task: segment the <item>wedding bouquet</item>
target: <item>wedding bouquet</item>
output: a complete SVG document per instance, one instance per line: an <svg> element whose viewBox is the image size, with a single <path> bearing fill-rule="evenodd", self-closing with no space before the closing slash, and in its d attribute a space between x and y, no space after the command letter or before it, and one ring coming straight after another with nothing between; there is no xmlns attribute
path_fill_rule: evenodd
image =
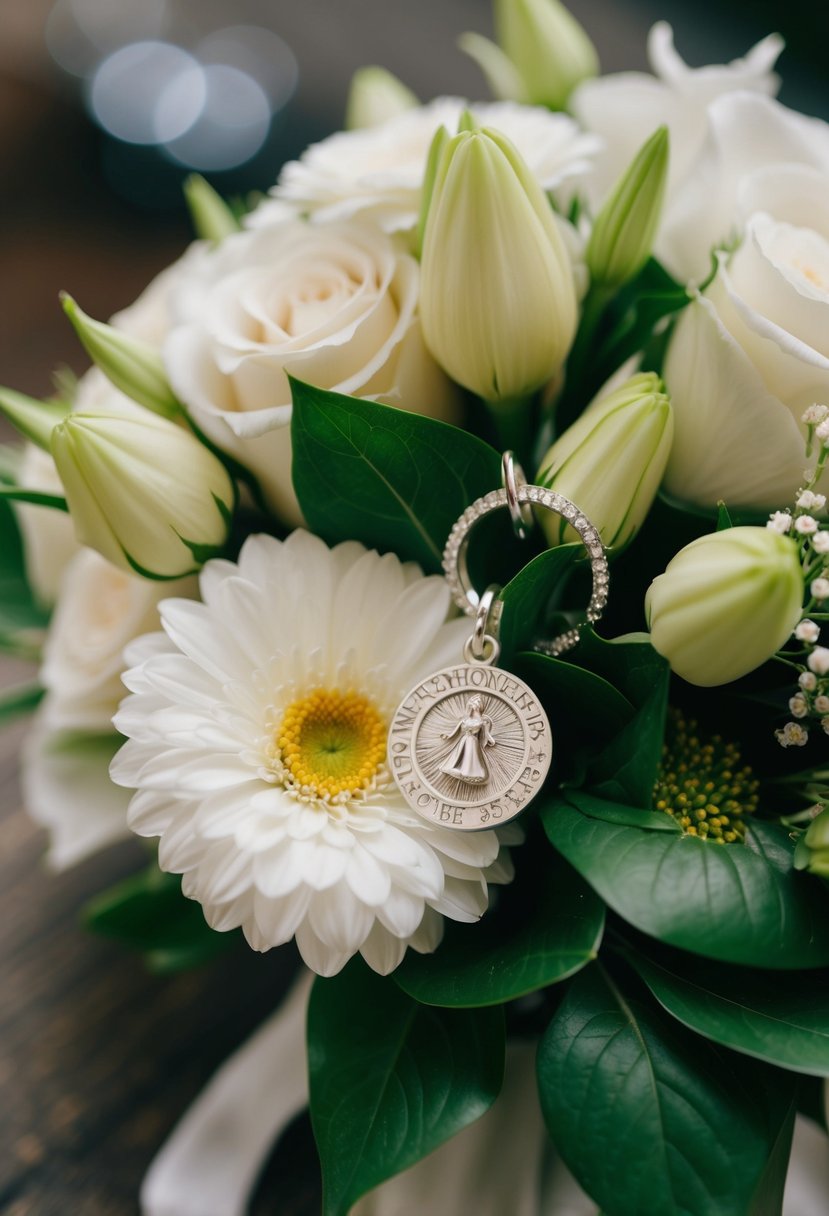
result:
<svg viewBox="0 0 829 1216"><path fill-rule="evenodd" d="M755 1216L781 1212L796 1112L823 1122L821 1081L829 1066L829 649L821 633L829 615L829 126L777 104L774 35L730 66L688 69L662 23L649 36L653 73L600 76L588 37L555 0L496 0L498 43L464 37L498 100L478 105L447 97L424 105L381 68L354 78L347 129L306 150L262 200L229 206L200 178L187 185L198 241L108 325L91 318L67 295L62 303L95 367L46 402L3 389L0 408L28 442L2 454L0 625L6 650L43 655L37 685L7 692L1 713L37 708L22 761L25 801L50 834L50 862L62 869L131 831L158 845L147 871L96 898L85 919L166 970L198 964L241 939L258 952L295 943L307 977L184 1121L147 1178L147 1213L234 1214L278 1131L308 1101L322 1168L325 1214L602 1212L607 1216ZM572 1174L546 1170L551 1150Z"/></svg>

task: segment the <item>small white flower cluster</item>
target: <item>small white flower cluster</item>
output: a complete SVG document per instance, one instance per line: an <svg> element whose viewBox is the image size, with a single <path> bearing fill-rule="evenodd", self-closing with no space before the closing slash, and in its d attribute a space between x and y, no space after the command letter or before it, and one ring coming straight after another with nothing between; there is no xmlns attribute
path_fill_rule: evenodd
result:
<svg viewBox="0 0 829 1216"><path fill-rule="evenodd" d="M809 449L815 436L821 444L817 467L806 471L806 486L798 491L793 510L773 512L766 527L783 535L790 535L799 542L805 583L809 590L806 614L794 629L794 638L803 645L804 664L799 664L798 691L789 699L788 706L793 719L774 733L782 747L804 746L810 736L804 720L818 720L825 733L829 734L829 647L820 645L821 625L813 616L822 616L824 604L829 598L829 530L822 530L814 513L825 511L826 496L814 491L813 487L820 477L829 454L829 407L815 403L804 412L802 420L809 432Z"/></svg>

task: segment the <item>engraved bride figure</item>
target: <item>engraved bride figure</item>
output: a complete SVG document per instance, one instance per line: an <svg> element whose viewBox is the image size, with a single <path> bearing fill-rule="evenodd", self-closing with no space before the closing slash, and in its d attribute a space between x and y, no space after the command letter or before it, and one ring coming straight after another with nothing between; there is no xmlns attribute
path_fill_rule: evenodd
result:
<svg viewBox="0 0 829 1216"><path fill-rule="evenodd" d="M446 760L440 767L441 772L469 784L484 784L488 779L489 775L484 748L494 746L496 742L492 732L492 718L482 713L483 697L474 694L467 703L465 713L451 732L440 734L443 739L450 740L460 733L459 740Z"/></svg>

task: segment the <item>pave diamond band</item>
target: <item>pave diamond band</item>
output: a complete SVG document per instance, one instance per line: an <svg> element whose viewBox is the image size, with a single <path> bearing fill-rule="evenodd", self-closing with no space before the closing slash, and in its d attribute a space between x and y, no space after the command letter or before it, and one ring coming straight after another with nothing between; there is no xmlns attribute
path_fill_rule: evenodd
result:
<svg viewBox="0 0 829 1216"><path fill-rule="evenodd" d="M550 641L536 641L533 649L555 657L574 647L579 641L581 627L599 620L606 606L609 583L609 569L604 547L597 529L575 504L553 490L535 485L520 484L516 487L494 490L473 502L455 523L449 535L443 554L443 569L452 598L458 607L468 615L477 615L481 598L472 585L467 565L467 552L470 535L476 524L486 516L504 507L542 508L559 515L577 532L587 551L591 564L593 584L591 597L583 621Z"/></svg>

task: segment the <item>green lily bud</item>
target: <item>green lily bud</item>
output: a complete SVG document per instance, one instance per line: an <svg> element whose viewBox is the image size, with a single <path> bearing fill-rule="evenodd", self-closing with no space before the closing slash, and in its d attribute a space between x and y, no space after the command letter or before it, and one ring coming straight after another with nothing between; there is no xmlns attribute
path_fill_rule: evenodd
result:
<svg viewBox="0 0 829 1216"><path fill-rule="evenodd" d="M657 374L649 373L633 376L619 389L593 402L579 419L559 437L542 460L537 482L552 487L579 506L599 531L606 547L621 547L631 540L645 519L664 475L673 440L673 415L670 401ZM538 516L551 546L579 539L569 524L545 511Z"/></svg>
<svg viewBox="0 0 829 1216"><path fill-rule="evenodd" d="M69 406L60 401L41 401L10 389L0 388L0 411L22 435L44 450L49 450L52 430L69 412Z"/></svg>
<svg viewBox="0 0 829 1216"><path fill-rule="evenodd" d="M497 41L522 78L527 98L531 103L545 105L552 109L564 109L572 90L583 80L598 74L599 66L596 50L582 27L558 0L495 0L494 12Z"/></svg>
<svg viewBox="0 0 829 1216"><path fill-rule="evenodd" d="M781 648L799 621L805 588L797 544L793 539L767 528L743 526L706 535L685 546L671 561L664 572L651 583L644 603L654 648L668 659L673 670L690 683L707 688L728 683L759 667Z"/></svg>
<svg viewBox="0 0 829 1216"><path fill-rule="evenodd" d="M142 406L166 418L173 418L181 413L181 407L170 386L160 352L150 344L102 322L94 320L82 311L68 294L63 293L61 297L64 310L91 359L118 389Z"/></svg>
<svg viewBox="0 0 829 1216"><path fill-rule="evenodd" d="M240 224L227 203L209 183L200 174L191 174L184 183L184 192L194 228L198 237L217 245L226 237L240 230Z"/></svg>
<svg viewBox="0 0 829 1216"><path fill-rule="evenodd" d="M799 869L806 869L823 878L829 878L829 807L820 811L803 836L798 840L795 856L795 866Z"/></svg>
<svg viewBox="0 0 829 1216"><path fill-rule="evenodd" d="M357 70L352 77L347 101L345 127L350 130L375 127L420 104L415 94L387 69L377 66L368 66Z"/></svg>
<svg viewBox="0 0 829 1216"><path fill-rule="evenodd" d="M593 282L617 289L635 276L643 266L651 252L660 220L668 171L669 149L668 129L663 125L647 140L617 183L596 218L586 250L586 261Z"/></svg>
<svg viewBox="0 0 829 1216"><path fill-rule="evenodd" d="M222 463L187 430L157 416L110 416L76 413L69 416L53 430L51 448L80 543L97 550L114 565L154 578L176 578L188 573L224 548L236 499L234 486Z"/></svg>
<svg viewBox="0 0 829 1216"><path fill-rule="evenodd" d="M514 101L526 104L530 101L527 90L520 73L514 63L497 44L476 32L467 32L458 39L458 47L477 63L485 78L492 94L496 99Z"/></svg>
<svg viewBox="0 0 829 1216"><path fill-rule="evenodd" d="M462 130L443 147L429 203L423 242L420 305L423 334L431 353L453 379L491 403L526 397L560 370L572 342L577 322L577 304L573 273L567 249L546 196L511 142L495 130Z"/></svg>
<svg viewBox="0 0 829 1216"><path fill-rule="evenodd" d="M417 256L421 256L426 225L438 171L442 161L443 155L450 138L449 133L445 126L440 126L435 132L429 149L421 194L421 201L415 238L415 251Z"/></svg>

